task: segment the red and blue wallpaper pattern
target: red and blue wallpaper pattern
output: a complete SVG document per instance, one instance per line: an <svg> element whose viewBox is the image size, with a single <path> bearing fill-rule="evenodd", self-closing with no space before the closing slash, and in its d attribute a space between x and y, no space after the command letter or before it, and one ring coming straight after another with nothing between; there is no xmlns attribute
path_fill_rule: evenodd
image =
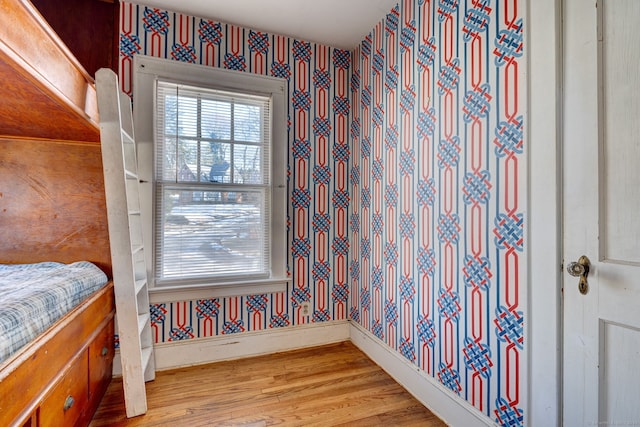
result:
<svg viewBox="0 0 640 427"><path fill-rule="evenodd" d="M523 143L523 24L517 0L496 2L487 0L407 0L400 3L371 31L353 53L351 145L351 190L350 317L411 362L501 425L523 425L523 420L524 314L525 275L524 232L526 161Z"/></svg>
<svg viewBox="0 0 640 427"><path fill-rule="evenodd" d="M525 344L524 339L526 258L524 224L526 208L526 153L523 145L524 123L523 3L519 0L403 0L383 18L352 52L304 41L125 2L121 4L120 71L123 90L131 94L132 56L141 54L283 78L288 80L289 186L288 227L290 248L289 273L294 283L286 293L185 301L152 305L152 323L157 343L263 330L349 318L500 425L518 426L524 423ZM311 315L301 315L302 302L311 302Z"/></svg>
<svg viewBox="0 0 640 427"><path fill-rule="evenodd" d="M347 261L349 247L347 210L350 202L347 176L350 153L348 130L351 105L349 87L351 52L278 35L264 33L240 27L131 3L123 2L121 6L120 45L120 72L122 89L131 95L133 56L139 54L287 79L289 94L288 112L289 158L288 174L289 182L288 229L290 246L289 271L293 281L290 291L283 293L173 302L152 305L152 325L157 343L254 331L312 323L347 319L349 291ZM301 303L310 302L310 314L302 314Z"/></svg>

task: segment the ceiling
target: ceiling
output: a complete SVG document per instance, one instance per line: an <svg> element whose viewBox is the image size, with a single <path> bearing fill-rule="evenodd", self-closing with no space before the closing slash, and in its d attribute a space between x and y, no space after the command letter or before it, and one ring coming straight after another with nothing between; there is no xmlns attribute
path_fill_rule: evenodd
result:
<svg viewBox="0 0 640 427"><path fill-rule="evenodd" d="M355 48L379 21L397 4L399 0L179 0L139 0L138 2L144 5L182 13L197 17L215 20L273 34L278 34L349 50Z"/></svg>

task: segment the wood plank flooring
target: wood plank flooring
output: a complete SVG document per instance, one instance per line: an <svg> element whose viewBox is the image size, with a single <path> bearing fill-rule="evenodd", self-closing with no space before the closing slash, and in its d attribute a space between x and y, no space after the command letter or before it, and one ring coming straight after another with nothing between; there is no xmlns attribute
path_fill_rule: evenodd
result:
<svg viewBox="0 0 640 427"><path fill-rule="evenodd" d="M126 420L121 378L113 380L90 426L240 426L244 427L281 426L404 426L438 427L446 425L423 406L379 367L350 342L336 344L271 355L158 372L155 381L147 383L148 413L139 417Z"/></svg>

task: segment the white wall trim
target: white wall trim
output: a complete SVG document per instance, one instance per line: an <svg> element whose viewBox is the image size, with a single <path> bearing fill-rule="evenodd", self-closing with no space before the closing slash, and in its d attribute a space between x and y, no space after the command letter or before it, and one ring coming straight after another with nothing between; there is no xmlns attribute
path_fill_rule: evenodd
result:
<svg viewBox="0 0 640 427"><path fill-rule="evenodd" d="M554 427L561 425L562 373L562 185L561 175L562 159L560 154L562 122L562 32L561 17L562 3L554 0L528 0L526 6L525 44L528 57L527 63L528 123L525 144L529 153L528 203L530 215L527 222L528 260L528 320L525 332L528 361L526 384L527 390L527 401L525 416L525 425Z"/></svg>
<svg viewBox="0 0 640 427"><path fill-rule="evenodd" d="M154 287L149 289L149 298L151 304L158 303L165 303L179 301L231 297L286 292L288 285L291 281L290 277L282 279L268 279L250 282L251 283L240 283L224 285L217 284L213 285L183 285L167 287Z"/></svg>
<svg viewBox="0 0 640 427"><path fill-rule="evenodd" d="M350 333L351 341L371 359L376 363L426 407L449 425L469 427L480 426L494 426L493 421L481 413L466 401L456 396L449 390L419 368L408 361L400 354L392 350L379 340L375 336L355 322L350 322Z"/></svg>
<svg viewBox="0 0 640 427"><path fill-rule="evenodd" d="M155 362L157 371L256 356L334 343L349 340L349 321L340 321L319 323L238 334L224 335L212 338L197 339L158 344L155 345ZM113 376L121 376L121 365L118 351L114 359Z"/></svg>

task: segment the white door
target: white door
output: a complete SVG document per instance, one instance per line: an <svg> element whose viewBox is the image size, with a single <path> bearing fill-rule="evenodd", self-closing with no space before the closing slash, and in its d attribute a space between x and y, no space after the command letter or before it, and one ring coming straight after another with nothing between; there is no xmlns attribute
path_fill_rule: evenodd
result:
<svg viewBox="0 0 640 427"><path fill-rule="evenodd" d="M563 134L564 297L563 413L565 426L640 425L640 100L640 0L564 0L564 83ZM578 288L579 278L570 276L565 267L585 254L591 261L587 294L581 294Z"/></svg>

